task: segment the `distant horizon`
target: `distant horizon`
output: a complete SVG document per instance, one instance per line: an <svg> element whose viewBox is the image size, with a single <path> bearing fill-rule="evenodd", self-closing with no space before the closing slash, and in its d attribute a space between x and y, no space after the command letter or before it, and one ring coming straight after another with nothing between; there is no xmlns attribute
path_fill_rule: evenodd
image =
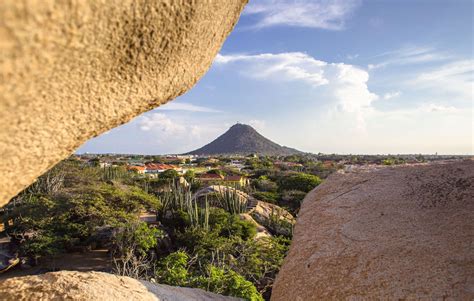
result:
<svg viewBox="0 0 474 301"><path fill-rule="evenodd" d="M320 152L315 153L313 152L307 152L303 150L299 150L304 154L319 155L317 154L328 155L352 155L361 156L365 155L369 156L372 155L387 156L392 155L397 156L395 155L405 156L414 155L433 156L437 155L442 156L474 156L474 154L461 154L445 153L447 154L437 152L433 153L416 153L418 152L410 153L340 153L330 152L326 153ZM178 155L184 155L191 150L184 152L176 153L170 152L172 153L134 153L112 152L77 152L82 148L80 148L73 154L81 155L85 154L106 155L108 154L113 155L138 155L155 156ZM214 138L214 139L202 144L205 145L216 139L221 136L224 132ZM237 122L232 126L239 124L248 125L248 124ZM292 146L284 145L280 146L293 148ZM212 156L211 154L206 156ZM278 142L273 141L277 144Z"/></svg>
<svg viewBox="0 0 474 301"><path fill-rule="evenodd" d="M393 153L381 154L360 154L328 153L310 153L304 152L300 155L310 154L311 155L326 155L357 156L409 156L413 155L432 156L444 156L469 157L474 156L473 154L442 154L412 153L403 153L397 154ZM75 153L72 155L132 155L155 156L189 156L202 157L206 156L208 157L217 156L215 157L222 156L246 156L244 155L187 155L180 153L155 154L135 153L93 153L85 152L83 153ZM284 156L292 156L290 155L281 155Z"/></svg>
<svg viewBox="0 0 474 301"><path fill-rule="evenodd" d="M139 116L127 123L88 141L76 152L119 153L184 153L202 146L211 141L237 121L251 125L267 138L279 144L313 153L366 154L409 153L474 155L473 85L474 73L472 17L473 2L469 1L444 2L440 1L366 1L358 0L336 1L305 0L297 1L284 0L276 1L260 0L248 3L234 30L226 41L206 75L188 92L174 100Z"/></svg>

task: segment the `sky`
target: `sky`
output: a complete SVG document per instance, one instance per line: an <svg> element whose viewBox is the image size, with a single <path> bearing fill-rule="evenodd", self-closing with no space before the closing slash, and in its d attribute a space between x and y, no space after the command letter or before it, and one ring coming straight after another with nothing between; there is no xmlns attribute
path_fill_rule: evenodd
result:
<svg viewBox="0 0 474 301"><path fill-rule="evenodd" d="M474 154L474 112L473 1L403 0L397 1L327 0L282 1L250 0L234 30L227 39L206 75L187 93L122 125L86 142L76 152L107 153L174 154L193 150L213 140L237 122L250 124L263 135L279 144L315 153L366 154Z"/></svg>

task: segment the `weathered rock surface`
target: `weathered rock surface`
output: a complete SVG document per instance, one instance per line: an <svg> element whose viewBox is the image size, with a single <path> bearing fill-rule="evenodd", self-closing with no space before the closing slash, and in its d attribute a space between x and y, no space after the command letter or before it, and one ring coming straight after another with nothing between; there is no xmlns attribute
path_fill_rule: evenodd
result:
<svg viewBox="0 0 474 301"><path fill-rule="evenodd" d="M211 0L195 1L173 0L162 1L124 0L57 1L53 0L2 0L0 4L0 154L0 205L4 204L13 196L60 160L67 156L88 139L128 121L139 114L166 102L187 91L207 70L222 44L236 22L247 0Z"/></svg>
<svg viewBox="0 0 474 301"><path fill-rule="evenodd" d="M62 271L60 272L53 272L35 276L28 276L13 278L0 282L0 292L1 300L9 301L30 300L82 300L86 301L93 300L115 300L119 301L140 300L160 301L223 300L240 300L236 298L222 296L204 291L205 290L169 286L140 281L127 277L123 277L101 272L92 272L86 273L71 271Z"/></svg>
<svg viewBox="0 0 474 301"><path fill-rule="evenodd" d="M474 300L474 161L467 161L387 168L368 172L357 172L346 174L334 174L305 198L298 218L290 251L278 276L272 294L272 300L421 300Z"/></svg>
<svg viewBox="0 0 474 301"><path fill-rule="evenodd" d="M249 211L249 215L258 223L264 226L269 229L274 233L280 235L287 235L291 234L294 225L296 221L294 217L286 210L282 208L277 205L261 201L257 201L256 205L253 209Z"/></svg>
<svg viewBox="0 0 474 301"><path fill-rule="evenodd" d="M264 238L272 237L273 235L263 226L256 222L254 218L249 214L245 213L239 215L241 220L243 220L251 223L255 225L256 227L257 232L254 239L257 240Z"/></svg>

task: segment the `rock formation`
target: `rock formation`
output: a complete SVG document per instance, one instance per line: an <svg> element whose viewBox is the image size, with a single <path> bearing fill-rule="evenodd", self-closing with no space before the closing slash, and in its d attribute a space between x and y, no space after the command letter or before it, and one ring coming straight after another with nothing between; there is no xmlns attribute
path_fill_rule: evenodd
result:
<svg viewBox="0 0 474 301"><path fill-rule="evenodd" d="M206 72L225 39L235 24L247 0L167 1L121 0L102 1L98 0L82 1L29 0L25 1L3 0L0 4L0 140L0 205L5 204L8 200L56 163L67 156L88 139L128 121L139 114L166 102L187 91Z"/></svg>
<svg viewBox="0 0 474 301"><path fill-rule="evenodd" d="M200 289L195 289L169 286L140 281L127 277L123 277L100 272L93 272L85 273L70 271L63 271L61 272L53 272L40 275L19 277L5 280L0 285L0 293L1 299L6 301L35 300L72 300L97 301L107 300L126 301L130 300L157 301L180 301L209 300L230 301L239 299L231 297L226 297L208 292Z"/></svg>
<svg viewBox="0 0 474 301"><path fill-rule="evenodd" d="M272 300L420 300L474 300L474 160L459 162L388 168L366 172L361 171L345 174L333 174L305 198L298 218L290 251L278 276L272 294Z"/></svg>

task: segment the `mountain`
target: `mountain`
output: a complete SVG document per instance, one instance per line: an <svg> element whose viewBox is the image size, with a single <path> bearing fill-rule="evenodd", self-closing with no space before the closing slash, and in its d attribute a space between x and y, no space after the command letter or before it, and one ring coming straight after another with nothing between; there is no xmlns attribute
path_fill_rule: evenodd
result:
<svg viewBox="0 0 474 301"><path fill-rule="evenodd" d="M230 128L223 134L208 144L196 150L186 153L193 155L213 155L226 154L230 155L233 154L246 155L250 154L271 155L289 155L302 153L300 151L280 145L266 138L257 132L255 129L248 125L237 123Z"/></svg>

